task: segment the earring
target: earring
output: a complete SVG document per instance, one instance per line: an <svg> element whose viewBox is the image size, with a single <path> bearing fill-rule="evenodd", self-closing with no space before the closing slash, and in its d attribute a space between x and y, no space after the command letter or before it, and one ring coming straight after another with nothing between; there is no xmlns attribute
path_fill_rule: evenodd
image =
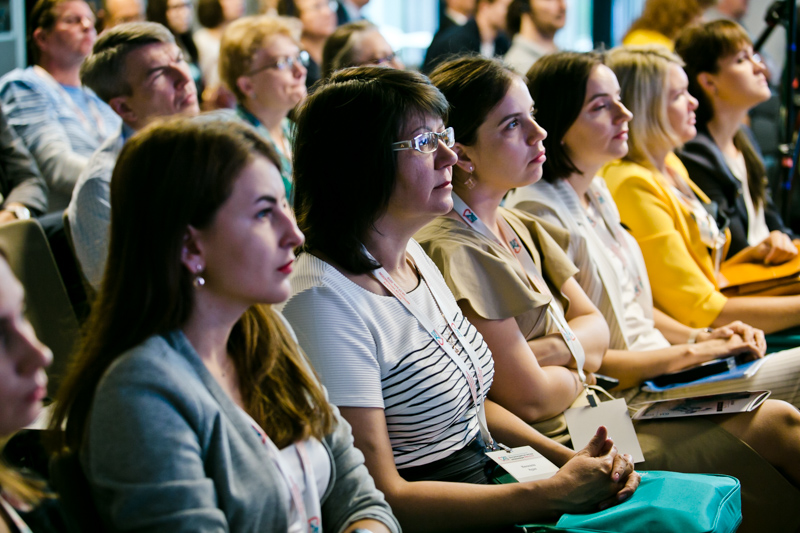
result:
<svg viewBox="0 0 800 533"><path fill-rule="evenodd" d="M476 178L472 174L474 170L474 166L470 164L468 168L469 175L464 181L463 183L466 188L470 190L474 188L477 182Z"/></svg>
<svg viewBox="0 0 800 533"><path fill-rule="evenodd" d="M205 285L205 280L202 276L203 266L198 264L195 268L195 276L193 282L194 288L200 288Z"/></svg>

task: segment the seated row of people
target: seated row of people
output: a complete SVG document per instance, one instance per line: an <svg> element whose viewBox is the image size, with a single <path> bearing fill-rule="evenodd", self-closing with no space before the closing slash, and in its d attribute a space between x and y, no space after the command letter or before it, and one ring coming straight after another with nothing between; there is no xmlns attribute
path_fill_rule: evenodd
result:
<svg viewBox="0 0 800 533"><path fill-rule="evenodd" d="M59 396L53 428L67 421L66 444L79 454L101 516L111 531L134 522L142 529L202 528L266 519L241 487L258 487L282 501L281 525L315 516L344 529L396 527L347 442L347 419L366 466L406 530L488 529L604 507L628 499L638 483L631 457L616 452L602 431L578 454L529 425L562 413L604 364L610 336L605 317L581 287L566 253L567 233L521 212L499 207L506 192L538 181L546 164L545 131L533 120L534 102L523 79L494 60L469 58L443 64L431 77L376 67L335 72L300 108L294 149L295 211L306 243L291 218L275 152L246 126L195 119L151 126L125 144L111 182L112 225L108 264L83 347ZM750 414L637 424L647 468L729 473L742 479L746 521L742 530L792 530L799 524L789 510L800 496L797 464L800 412L785 402L769 401ZM576 91L577 102L551 120L565 128L553 138L572 156L575 174L593 173L610 158L624 156L628 113L612 70L587 55L577 89L574 76L542 71L547 86ZM732 352L764 353L763 332L736 322L694 339L701 350L655 354L628 346L628 312L647 312L647 302L615 294L626 302L615 357L606 368L638 364L647 371L623 377L628 388L650 375ZM484 450L496 440L510 446L531 445L561 468L551 480L489 487ZM334 480L355 489L363 508L346 510L332 498L337 489L310 480L330 480L313 448L335 427L343 432L342 456L354 477ZM326 418L327 403L279 316L256 304L278 304L288 297L283 311L343 419ZM598 128L593 137L606 141L586 165L569 146L586 147L587 121ZM278 465L274 479L303 480L300 498L290 498L286 483L266 482L262 462ZM672 338L699 333L666 320ZM284 431L284 415L271 415L276 404L285 416L308 421ZM646 317L635 329L654 338L658 333ZM302 250L289 288L295 247ZM575 59L567 53L552 60L570 66ZM358 523L368 516L384 524Z"/></svg>

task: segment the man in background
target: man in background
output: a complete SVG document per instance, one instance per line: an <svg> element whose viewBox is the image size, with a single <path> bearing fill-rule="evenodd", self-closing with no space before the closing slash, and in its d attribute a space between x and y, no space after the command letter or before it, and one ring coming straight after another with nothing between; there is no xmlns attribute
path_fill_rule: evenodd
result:
<svg viewBox="0 0 800 533"><path fill-rule="evenodd" d="M504 57L505 62L518 72L524 75L537 60L544 55L559 51L554 39L557 32L563 28L566 22L566 0L514 0L509 8L507 21L509 34L513 35L511 48Z"/></svg>

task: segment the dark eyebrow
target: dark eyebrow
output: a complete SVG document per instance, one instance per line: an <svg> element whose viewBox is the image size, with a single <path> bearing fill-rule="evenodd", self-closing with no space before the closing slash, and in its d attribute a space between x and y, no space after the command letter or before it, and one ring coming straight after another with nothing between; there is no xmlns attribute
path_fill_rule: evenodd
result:
<svg viewBox="0 0 800 533"><path fill-rule="evenodd" d="M262 195L255 200L254 204L256 204L260 202L265 201L269 203L275 204L279 203L275 196L267 195Z"/></svg>
<svg viewBox="0 0 800 533"><path fill-rule="evenodd" d="M520 113L513 113L504 117L499 121L497 125L499 126L503 124L509 120L513 118L517 118L522 114Z"/></svg>

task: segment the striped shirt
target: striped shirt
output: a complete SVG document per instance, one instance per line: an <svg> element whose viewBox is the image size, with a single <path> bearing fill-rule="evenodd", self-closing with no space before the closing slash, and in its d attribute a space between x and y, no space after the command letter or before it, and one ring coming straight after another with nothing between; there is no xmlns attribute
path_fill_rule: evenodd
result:
<svg viewBox="0 0 800 533"><path fill-rule="evenodd" d="M302 254L298 260L296 272L292 279L293 295L282 310L297 334L300 344L310 358L327 389L332 403L340 406L384 409L388 431L397 468L425 465L446 457L466 446L478 433L477 412L471 396L467 380L456 364L422 327L414 316L394 297L374 294L353 283L329 264L310 254ZM425 279L408 296L434 321L443 337L451 339L446 324L425 282L442 298L444 314L451 317L477 353L484 375L485 391L489 390L494 372L491 353L478 332L463 316L441 275L414 240L408 243L419 259L416 264ZM460 355L476 381L476 373L464 350Z"/></svg>
<svg viewBox="0 0 800 533"><path fill-rule="evenodd" d="M80 88L84 97L77 104L65 89L47 74L34 67L16 69L0 78L0 102L7 119L33 156L50 189L50 212L64 209L69 203L73 187L88 159L105 139L119 130L121 120L111 108L86 87Z"/></svg>

